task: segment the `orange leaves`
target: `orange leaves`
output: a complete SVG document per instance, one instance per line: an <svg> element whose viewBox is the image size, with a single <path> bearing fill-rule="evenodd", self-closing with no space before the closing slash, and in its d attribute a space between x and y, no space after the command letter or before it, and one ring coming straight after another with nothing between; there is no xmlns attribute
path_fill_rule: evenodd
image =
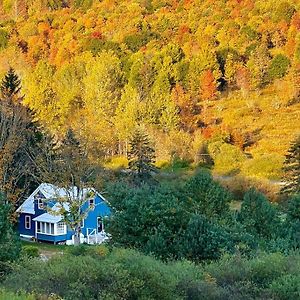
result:
<svg viewBox="0 0 300 300"><path fill-rule="evenodd" d="M103 37L102 33L98 31L94 31L93 33L92 31L91 38L96 39L102 40L103 38Z"/></svg>
<svg viewBox="0 0 300 300"><path fill-rule="evenodd" d="M180 120L182 128L186 130L191 131L196 128L197 112L197 108L195 104L193 102L190 95L186 92L180 84L176 84L172 91L171 96L172 99L178 107L179 109Z"/></svg>
<svg viewBox="0 0 300 300"><path fill-rule="evenodd" d="M245 67L240 67L237 71L236 75L236 79L237 85L241 90L246 91L250 90L250 77L249 70Z"/></svg>
<svg viewBox="0 0 300 300"><path fill-rule="evenodd" d="M216 98L218 93L217 88L217 84L213 74L211 70L207 70L203 71L200 77L200 96L202 100L212 100Z"/></svg>

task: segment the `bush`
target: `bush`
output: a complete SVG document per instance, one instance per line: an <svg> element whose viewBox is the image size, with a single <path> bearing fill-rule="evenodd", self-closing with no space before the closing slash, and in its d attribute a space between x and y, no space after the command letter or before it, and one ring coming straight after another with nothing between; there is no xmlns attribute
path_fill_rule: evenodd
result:
<svg viewBox="0 0 300 300"><path fill-rule="evenodd" d="M15 292L22 290L29 292L34 291L39 294L45 295L49 295L53 293L67 300L70 299L183 299L178 295L183 291L178 291L179 282L183 282L186 276L190 276L190 284L192 285L202 276L195 265L188 263L165 264L151 257L143 255L133 250L113 249L110 254L100 259L89 255L75 257L71 255L67 255L56 257L46 262L38 260L24 260L15 269L14 273L9 276L5 283L5 287L10 290Z"/></svg>
<svg viewBox="0 0 300 300"><path fill-rule="evenodd" d="M261 156L244 162L242 168L242 173L248 176L254 176L262 178L274 179L278 179L282 177L282 170L284 157L280 155L277 155L273 153L274 154L266 154Z"/></svg>
<svg viewBox="0 0 300 300"><path fill-rule="evenodd" d="M274 280L270 286L270 290L272 291L275 298L276 299L286 300L295 299L299 299L300 297L300 275L295 276L290 274L286 275L278 278L279 279Z"/></svg>
<svg viewBox="0 0 300 300"><path fill-rule="evenodd" d="M217 142L208 146L209 154L213 157L214 161L214 171L219 174L226 175L230 175L235 174L239 172L242 164L247 159L245 154L237 147L226 143ZM216 148L217 144L219 146Z"/></svg>
<svg viewBox="0 0 300 300"><path fill-rule="evenodd" d="M27 246L23 246L21 252L22 255L25 256L33 258L39 257L39 251L38 247L34 246L26 245Z"/></svg>
<svg viewBox="0 0 300 300"><path fill-rule="evenodd" d="M265 238L270 238L278 233L279 225L279 221L277 212L270 202L266 199L264 195L258 192L254 189L250 189L245 195L242 203L241 210L238 217L241 222L245 227L245 229L249 232Z"/></svg>
<svg viewBox="0 0 300 300"><path fill-rule="evenodd" d="M82 245L74 246L70 246L68 249L68 253L69 253L74 256L81 256L85 255L88 251L88 246L86 245L80 244Z"/></svg>
<svg viewBox="0 0 300 300"><path fill-rule="evenodd" d="M207 259L219 259L222 253L232 249L232 243L228 234L224 229L208 220L205 216L199 215L194 215L189 222L186 230L180 243L181 247L181 252L183 256L187 258L195 261L199 261Z"/></svg>
<svg viewBox="0 0 300 300"><path fill-rule="evenodd" d="M0 300L31 300L35 300L36 298L35 296L31 295L26 295L23 293L14 294L3 290L0 290Z"/></svg>

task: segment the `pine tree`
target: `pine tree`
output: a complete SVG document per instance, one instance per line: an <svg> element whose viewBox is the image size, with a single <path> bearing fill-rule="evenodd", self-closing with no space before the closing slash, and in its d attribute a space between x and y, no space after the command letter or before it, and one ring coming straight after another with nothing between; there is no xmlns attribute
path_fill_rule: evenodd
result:
<svg viewBox="0 0 300 300"><path fill-rule="evenodd" d="M15 72L13 68L10 68L6 75L5 76L1 84L1 92L2 98L9 98L18 97L18 95L21 89L21 82L18 76Z"/></svg>
<svg viewBox="0 0 300 300"><path fill-rule="evenodd" d="M284 164L284 170L285 174L283 178L284 184L283 189L282 187L281 192L284 194L296 194L300 193L300 134L291 144L291 146L287 153L286 158Z"/></svg>
<svg viewBox="0 0 300 300"><path fill-rule="evenodd" d="M11 67L1 82L0 89L0 175L0 189L7 197L10 202L17 202L23 195L34 181L33 176L34 172L32 170L34 164L28 154L30 148L34 147L39 134L36 124L33 120L33 116L30 110L22 104L23 97L20 93L21 87L21 81Z"/></svg>
<svg viewBox="0 0 300 300"><path fill-rule="evenodd" d="M11 211L11 206L7 202L2 193L0 196L0 275L3 267L5 267L2 263L16 259L20 253L20 245L19 240L16 234L13 229L10 219Z"/></svg>
<svg viewBox="0 0 300 300"><path fill-rule="evenodd" d="M147 135L140 130L137 130L133 135L129 143L130 147L130 151L128 152L129 168L134 172L135 176L138 180L139 183L143 183L152 179L152 173L158 171L154 165L155 161L155 150L151 147L149 139Z"/></svg>

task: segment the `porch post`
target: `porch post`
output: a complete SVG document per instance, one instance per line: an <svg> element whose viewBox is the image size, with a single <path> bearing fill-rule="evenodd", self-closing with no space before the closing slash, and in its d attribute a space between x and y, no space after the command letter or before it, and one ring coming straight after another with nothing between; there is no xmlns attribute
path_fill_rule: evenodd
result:
<svg viewBox="0 0 300 300"><path fill-rule="evenodd" d="M54 223L54 234L56 237L57 233L57 223Z"/></svg>
<svg viewBox="0 0 300 300"><path fill-rule="evenodd" d="M37 221L34 221L35 225L35 239L37 242Z"/></svg>

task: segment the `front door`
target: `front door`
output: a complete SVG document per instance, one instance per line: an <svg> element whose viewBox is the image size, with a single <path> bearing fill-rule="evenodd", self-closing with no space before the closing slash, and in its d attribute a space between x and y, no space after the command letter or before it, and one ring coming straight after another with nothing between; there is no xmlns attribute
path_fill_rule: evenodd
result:
<svg viewBox="0 0 300 300"><path fill-rule="evenodd" d="M103 223L102 217L97 217L97 233L101 233L104 228Z"/></svg>

